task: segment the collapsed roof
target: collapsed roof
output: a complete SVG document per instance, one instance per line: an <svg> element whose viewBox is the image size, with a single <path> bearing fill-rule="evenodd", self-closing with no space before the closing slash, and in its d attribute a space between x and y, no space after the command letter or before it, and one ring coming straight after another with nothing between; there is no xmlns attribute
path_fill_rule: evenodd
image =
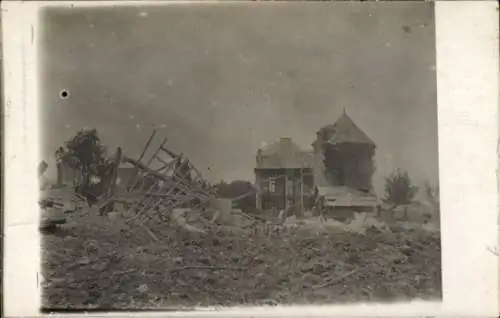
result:
<svg viewBox="0 0 500 318"><path fill-rule="evenodd" d="M259 150L257 157L258 165L257 163L257 168L262 169L290 169L311 168L313 165L313 154L300 148L291 138L281 138L280 141L274 143L263 149Z"/></svg>
<svg viewBox="0 0 500 318"><path fill-rule="evenodd" d="M318 186L318 196L325 198L325 206L334 207L371 207L376 206L380 204L380 200L372 193L367 193L354 189L344 186Z"/></svg>

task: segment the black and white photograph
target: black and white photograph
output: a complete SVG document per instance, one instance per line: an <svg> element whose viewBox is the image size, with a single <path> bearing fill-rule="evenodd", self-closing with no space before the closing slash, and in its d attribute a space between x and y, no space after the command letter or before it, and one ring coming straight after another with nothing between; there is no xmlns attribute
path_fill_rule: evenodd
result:
<svg viewBox="0 0 500 318"><path fill-rule="evenodd" d="M285 2L189 3L123 6L47 7L39 11L38 59L41 151L38 174L40 183L41 293L43 310L141 310L213 307L387 303L414 300L442 300L442 294L436 54L434 2Z"/></svg>

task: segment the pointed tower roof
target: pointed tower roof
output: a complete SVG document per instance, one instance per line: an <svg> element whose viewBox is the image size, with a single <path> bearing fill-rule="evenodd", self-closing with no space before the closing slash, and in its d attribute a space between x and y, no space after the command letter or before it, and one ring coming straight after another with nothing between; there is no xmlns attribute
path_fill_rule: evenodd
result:
<svg viewBox="0 0 500 318"><path fill-rule="evenodd" d="M376 146L374 142L357 126L347 114L344 108L343 114L339 118L333 125L329 125L323 128L332 132L330 137L328 141L330 144L353 143L357 143L368 144Z"/></svg>

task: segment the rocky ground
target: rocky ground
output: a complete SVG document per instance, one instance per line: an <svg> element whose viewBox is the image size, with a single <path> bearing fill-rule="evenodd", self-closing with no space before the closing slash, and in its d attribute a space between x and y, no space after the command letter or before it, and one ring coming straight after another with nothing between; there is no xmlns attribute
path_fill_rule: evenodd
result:
<svg viewBox="0 0 500 318"><path fill-rule="evenodd" d="M299 227L280 233L265 234L257 229L241 229L233 227L214 226L206 229L206 233L197 233L185 230L177 225L152 222L148 225L160 240L155 242L140 226L102 216L91 210L82 210L69 215L67 223L58 232L43 235L43 308L48 309L119 309L172 308L200 306L262 305L320 303L339 303L361 301L393 301L407 299L433 299L441 297L441 255L439 234L423 230L391 226L391 232L369 230L365 235L344 231L336 232L332 231L314 232Z"/></svg>

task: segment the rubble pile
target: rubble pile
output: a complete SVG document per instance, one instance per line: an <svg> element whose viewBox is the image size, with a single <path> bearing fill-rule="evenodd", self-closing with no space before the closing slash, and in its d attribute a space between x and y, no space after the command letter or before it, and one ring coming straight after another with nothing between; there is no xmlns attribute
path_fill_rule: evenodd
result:
<svg viewBox="0 0 500 318"><path fill-rule="evenodd" d="M211 203L216 196L215 190L207 181L202 178L201 174L184 154L178 154L165 147L167 141L166 137L147 162L144 158L156 134L154 130L137 161L122 154L122 148L118 147L112 166L105 177L101 177L101 182L106 190L98 199L99 214L111 216L116 214L127 218L126 223L143 229L155 242L159 239L154 232L150 230L148 224L153 223L159 223L164 224L168 223L174 214L176 209L184 209L191 214L207 214ZM134 177L124 185L118 186L118 174L119 166L127 165L134 170ZM66 200L60 197L53 196L40 201L40 208L46 212L47 208L63 205ZM64 218L48 216L42 223L41 230L66 222ZM156 162L158 167L152 169L151 164Z"/></svg>
<svg viewBox="0 0 500 318"><path fill-rule="evenodd" d="M101 204L101 212L111 212L117 210L117 205L121 205L120 210L125 210L133 215L132 219L144 228L146 223L151 220L158 222L167 222L171 216L174 209L181 208L187 208L192 210L203 211L209 206L209 202L215 197L215 191L192 164L189 159L166 148L166 137L148 161L144 164L143 159L156 133L154 130L137 161L122 154L119 147L115 159L115 167L109 182L109 189ZM125 191L118 192L116 183L118 166L124 163L130 165L135 169L135 177L125 185ZM160 164L159 168L151 169L151 164L155 161ZM147 229L152 238L156 240L155 235Z"/></svg>
<svg viewBox="0 0 500 318"><path fill-rule="evenodd" d="M58 231L43 238L43 260L42 305L49 309L133 309L214 306L338 303L353 301L392 301L400 299L429 298L440 297L441 284L440 247L439 233L427 232L420 229L393 229L360 215L355 223L345 227L326 224L318 225L321 220L297 220L289 217L285 222L265 220L232 209L229 203L218 199L212 188L188 160L164 147L165 140L148 162L144 163L143 157L153 137L154 132L139 159L134 160L117 151L114 163L128 163L136 169L136 177L121 190L116 187L116 169L111 176L109 190L96 207L80 209L75 213L67 213L64 222ZM149 168L154 159L163 164L161 169ZM159 156L167 153L168 159Z"/></svg>
<svg viewBox="0 0 500 318"><path fill-rule="evenodd" d="M158 235L160 242L152 242L149 236L143 233L135 233L123 223L110 220L104 221L99 216L70 222L65 236L48 236L45 242L43 297L45 306L55 308L138 308L152 307L233 305L250 304L331 303L362 300L385 301L401 298L419 298L440 297L440 249L439 236L413 231L394 233L371 232L364 235L352 232L315 234L308 235L300 230L263 234L250 231L233 232L222 227L201 233L187 231L174 225L151 227Z"/></svg>

